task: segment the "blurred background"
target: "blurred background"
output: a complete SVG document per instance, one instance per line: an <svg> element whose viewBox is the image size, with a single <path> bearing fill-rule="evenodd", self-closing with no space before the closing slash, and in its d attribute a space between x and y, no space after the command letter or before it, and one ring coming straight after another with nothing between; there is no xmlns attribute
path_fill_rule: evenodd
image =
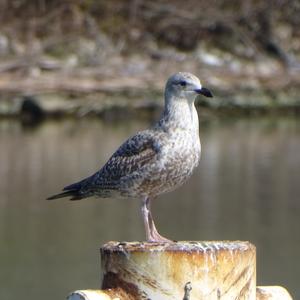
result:
<svg viewBox="0 0 300 300"><path fill-rule="evenodd" d="M202 84L214 92L214 99L199 97L197 107L200 118L200 133L202 144L202 156L200 166L191 180L176 192L164 195L153 203L153 215L162 234L176 240L249 240L257 246L257 285L281 285L287 288L295 299L300 298L299 278L300 274L300 117L300 4L299 0L201 1L130 0L125 1L79 0L62 1L56 0L0 0L0 275L0 298L8 300L17 299L61 299L75 289L96 288L100 287L100 246L110 240L128 241L144 239L144 231L140 213L140 203L134 200L96 199L74 202L65 200L46 202L46 197L60 191L62 187L89 175L99 169L122 142L137 131L148 127L159 117L163 104L163 90L166 79L176 71L189 71L200 77Z"/></svg>

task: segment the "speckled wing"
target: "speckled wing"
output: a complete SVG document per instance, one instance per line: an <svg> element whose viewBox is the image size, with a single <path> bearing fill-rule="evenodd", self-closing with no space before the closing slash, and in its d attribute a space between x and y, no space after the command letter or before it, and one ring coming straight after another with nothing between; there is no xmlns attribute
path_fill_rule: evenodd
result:
<svg viewBox="0 0 300 300"><path fill-rule="evenodd" d="M154 136L147 131L139 133L126 141L112 156L100 171L100 172L95 174L96 177L99 177L98 182L107 187L111 186L113 187L119 183L123 177L133 173L141 170L144 165L148 165L151 160L155 159L155 156L158 154L159 148L154 138Z"/></svg>
<svg viewBox="0 0 300 300"><path fill-rule="evenodd" d="M109 197L115 191L119 192L121 195L136 181L136 177L143 177L143 167L151 165L151 161L155 161L159 151L159 145L157 135L154 135L152 131L148 130L138 133L129 139L123 144L120 147L100 170L93 175L77 183L68 186L64 188L64 191L73 191L72 200L77 200L94 195L97 195L101 197Z"/></svg>

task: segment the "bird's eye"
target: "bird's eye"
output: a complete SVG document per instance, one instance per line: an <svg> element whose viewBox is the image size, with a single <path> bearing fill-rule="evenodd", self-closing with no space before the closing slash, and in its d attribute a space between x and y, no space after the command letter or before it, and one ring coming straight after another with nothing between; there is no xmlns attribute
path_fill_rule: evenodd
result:
<svg viewBox="0 0 300 300"><path fill-rule="evenodd" d="M180 81L179 84L183 87L185 87L187 84L187 82L185 81Z"/></svg>

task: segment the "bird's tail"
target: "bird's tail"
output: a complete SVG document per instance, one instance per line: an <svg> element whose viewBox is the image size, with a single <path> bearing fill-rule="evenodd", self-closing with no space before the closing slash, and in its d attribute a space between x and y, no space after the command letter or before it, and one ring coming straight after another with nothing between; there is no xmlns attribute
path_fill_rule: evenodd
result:
<svg viewBox="0 0 300 300"><path fill-rule="evenodd" d="M80 182L67 186L63 189L64 191L58 194L56 194L47 198L47 200L52 200L67 197L71 197L70 200L79 200L88 197L88 195L84 195L84 194L80 192L82 182Z"/></svg>
<svg viewBox="0 0 300 300"><path fill-rule="evenodd" d="M83 188L86 183L90 178L89 177L87 178L82 180L64 187L63 192L54 195L47 198L47 200L53 200L66 197L71 197L70 200L80 200L91 196L91 194L84 190L83 189Z"/></svg>

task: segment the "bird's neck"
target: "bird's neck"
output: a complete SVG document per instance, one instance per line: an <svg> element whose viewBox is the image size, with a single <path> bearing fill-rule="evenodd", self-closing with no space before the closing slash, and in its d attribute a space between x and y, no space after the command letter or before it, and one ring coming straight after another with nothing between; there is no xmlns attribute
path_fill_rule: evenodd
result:
<svg viewBox="0 0 300 300"><path fill-rule="evenodd" d="M199 128L198 115L194 105L194 101L187 101L187 99L182 99L178 98L174 99L170 98L166 98L164 111L163 112L162 117L159 123L160 126L167 130L171 129L178 128L198 133Z"/></svg>

